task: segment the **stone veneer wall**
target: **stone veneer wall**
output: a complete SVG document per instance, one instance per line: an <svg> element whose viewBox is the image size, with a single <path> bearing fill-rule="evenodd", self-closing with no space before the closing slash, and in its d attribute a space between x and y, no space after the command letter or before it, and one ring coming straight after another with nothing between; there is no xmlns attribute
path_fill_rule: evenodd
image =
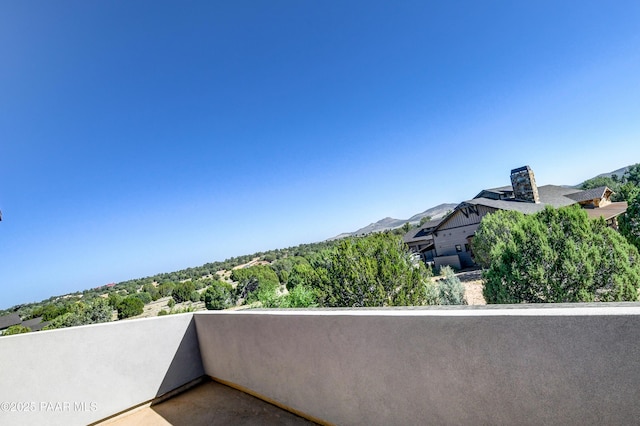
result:
<svg viewBox="0 0 640 426"><path fill-rule="evenodd" d="M511 171L511 181L515 198L520 200L538 203L540 202L538 191L533 171L529 166L525 166Z"/></svg>

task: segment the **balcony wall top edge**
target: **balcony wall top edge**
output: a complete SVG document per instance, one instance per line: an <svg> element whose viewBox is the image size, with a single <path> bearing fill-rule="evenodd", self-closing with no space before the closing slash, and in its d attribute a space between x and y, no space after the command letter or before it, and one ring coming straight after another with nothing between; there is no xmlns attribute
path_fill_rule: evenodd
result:
<svg viewBox="0 0 640 426"><path fill-rule="evenodd" d="M255 309L228 311L198 311L193 315L272 315L285 316L289 315L298 316L468 316L472 317L479 316L579 316L602 315L640 315L640 302L598 302L596 303L563 303L529 304L489 305L459 306L422 306L370 308L321 308Z"/></svg>

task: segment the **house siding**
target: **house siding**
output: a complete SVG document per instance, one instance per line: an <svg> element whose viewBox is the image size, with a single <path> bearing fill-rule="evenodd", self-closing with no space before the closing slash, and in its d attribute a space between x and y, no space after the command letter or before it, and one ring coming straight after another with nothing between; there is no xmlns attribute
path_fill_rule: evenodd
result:
<svg viewBox="0 0 640 426"><path fill-rule="evenodd" d="M474 235L479 223L469 225L456 228L452 228L438 232L436 239L436 252L438 257L443 256L447 256L458 255L460 259L460 263L463 268L473 266L474 262L471 256L471 252L467 248L468 238ZM456 246L460 246L461 251L458 251Z"/></svg>
<svg viewBox="0 0 640 426"><path fill-rule="evenodd" d="M439 229L434 234L435 249L437 257L444 256L452 256L457 255L460 260L460 266L464 268L473 266L475 263L471 255L471 250L465 245L469 242L468 238L474 235L483 217L487 214L495 212L497 210L483 206L465 206L459 208L445 224ZM456 246L460 246L461 251L458 250ZM464 213L466 208L466 216Z"/></svg>
<svg viewBox="0 0 640 426"><path fill-rule="evenodd" d="M459 207L451 218L438 229L437 234L442 231L469 225L477 225L485 215L496 211L496 209L480 205L475 206L470 204L469 206Z"/></svg>

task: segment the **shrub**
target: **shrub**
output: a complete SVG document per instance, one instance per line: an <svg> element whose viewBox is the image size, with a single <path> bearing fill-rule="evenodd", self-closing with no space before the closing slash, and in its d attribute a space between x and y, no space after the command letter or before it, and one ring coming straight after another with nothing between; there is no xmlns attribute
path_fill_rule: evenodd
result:
<svg viewBox="0 0 640 426"><path fill-rule="evenodd" d="M199 302L201 297L200 293L196 290L195 290L193 291L192 291L189 297L189 300L192 302Z"/></svg>
<svg viewBox="0 0 640 426"><path fill-rule="evenodd" d="M414 262L411 253L400 237L385 233L380 233L357 239L347 239L340 242L334 251L329 252L325 261L326 272L316 271L319 275L320 302L321 306L350 307L411 306L413 305L437 304L437 295L434 290L436 286L430 281L431 273L422 262Z"/></svg>
<svg viewBox="0 0 640 426"><path fill-rule="evenodd" d="M143 303L145 305L151 303L153 300L151 295L147 292L139 292L141 293L137 293L133 296L139 298Z"/></svg>
<svg viewBox="0 0 640 426"><path fill-rule="evenodd" d="M484 297L488 303L511 303L572 302L637 300L640 280L639 252L618 233L607 226L603 219L591 220L578 205L560 209L547 208L543 211L530 216L522 216L513 223L504 223L509 230L505 237L490 248L491 262L483 274L485 280Z"/></svg>
<svg viewBox="0 0 640 426"><path fill-rule="evenodd" d="M317 307L318 303L317 296L313 289L304 285L298 285L286 295L282 297L279 303L279 307L286 308L300 308Z"/></svg>
<svg viewBox="0 0 640 426"><path fill-rule="evenodd" d="M172 295L176 302L179 303L184 302L190 300L191 295L195 290L195 285L190 281L178 284L174 289Z"/></svg>
<svg viewBox="0 0 640 426"><path fill-rule="evenodd" d="M205 305L208 310L219 310L227 308L231 303L231 295L232 287L227 283L217 281L209 287L207 289L204 293L204 297Z"/></svg>
<svg viewBox="0 0 640 426"><path fill-rule="evenodd" d="M443 305L460 305L465 304L464 296L465 290L464 286L455 274L453 270L450 266L444 266L441 270L441 274L443 274L445 278L438 281L438 293L439 303Z"/></svg>
<svg viewBox="0 0 640 426"><path fill-rule="evenodd" d="M258 294L260 289L264 293L263 298L272 289L279 285L279 280L277 275L273 269L268 266L259 265L246 268L233 270L231 276L232 280L239 282L235 288L234 295L235 299L241 298L250 303L259 299Z"/></svg>
<svg viewBox="0 0 640 426"><path fill-rule="evenodd" d="M68 311L62 315L55 318L44 329L52 329L68 327L91 324L111 321L112 313L112 309L107 299L97 298L88 303L80 302L74 303L68 306Z"/></svg>
<svg viewBox="0 0 640 426"><path fill-rule="evenodd" d="M14 325L7 328L2 335L4 336L8 335L12 335L26 333L31 332L31 329L28 327L18 324L19 325Z"/></svg>
<svg viewBox="0 0 640 426"><path fill-rule="evenodd" d="M122 300L118 306L118 318L123 319L142 314L144 310L144 305L140 298L133 296L128 296Z"/></svg>

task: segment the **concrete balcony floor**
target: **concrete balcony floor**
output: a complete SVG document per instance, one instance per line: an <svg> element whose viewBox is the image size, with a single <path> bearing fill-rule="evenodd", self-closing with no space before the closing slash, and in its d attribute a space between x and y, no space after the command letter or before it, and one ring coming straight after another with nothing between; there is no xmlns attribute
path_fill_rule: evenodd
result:
<svg viewBox="0 0 640 426"><path fill-rule="evenodd" d="M287 411L240 391L211 380L207 380L199 385L158 404L144 407L98 424L112 426L157 425L189 426L208 425L313 425L316 424Z"/></svg>

